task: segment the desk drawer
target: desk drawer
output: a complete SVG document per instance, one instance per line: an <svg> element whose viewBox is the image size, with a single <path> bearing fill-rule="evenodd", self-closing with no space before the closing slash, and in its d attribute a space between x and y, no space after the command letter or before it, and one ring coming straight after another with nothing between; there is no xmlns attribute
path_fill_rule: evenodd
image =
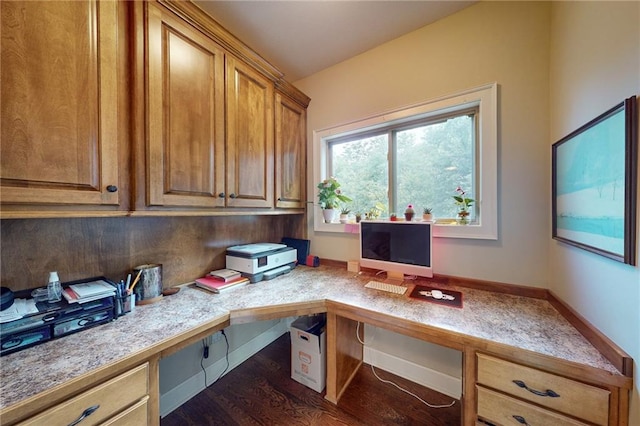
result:
<svg viewBox="0 0 640 426"><path fill-rule="evenodd" d="M81 394L57 405L19 424L33 426L39 425L46 426L66 426L78 419L84 411L93 406L100 407L81 422L82 426L94 425L108 420L115 415L122 412L149 394L148 364L145 363Z"/></svg>
<svg viewBox="0 0 640 426"><path fill-rule="evenodd" d="M510 425L519 426L523 425L534 426L587 426L587 424L581 422L522 401L507 396L479 386L477 387L478 401L478 416L490 422L505 426Z"/></svg>
<svg viewBox="0 0 640 426"><path fill-rule="evenodd" d="M478 364L478 383L497 390L578 418L604 426L608 424L608 418L610 391L542 371L482 354L477 354Z"/></svg>
<svg viewBox="0 0 640 426"><path fill-rule="evenodd" d="M133 425L138 426L148 425L148 403L149 397L147 396L133 406L103 423L99 426L129 426Z"/></svg>

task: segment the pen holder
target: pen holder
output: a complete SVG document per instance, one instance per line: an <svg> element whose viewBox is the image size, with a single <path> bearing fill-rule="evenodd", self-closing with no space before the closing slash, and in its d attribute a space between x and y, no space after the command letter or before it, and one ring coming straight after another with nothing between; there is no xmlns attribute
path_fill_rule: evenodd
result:
<svg viewBox="0 0 640 426"><path fill-rule="evenodd" d="M117 317L121 316L134 310L135 302L135 294L126 294L122 296L116 296L115 300L115 304L116 316Z"/></svg>

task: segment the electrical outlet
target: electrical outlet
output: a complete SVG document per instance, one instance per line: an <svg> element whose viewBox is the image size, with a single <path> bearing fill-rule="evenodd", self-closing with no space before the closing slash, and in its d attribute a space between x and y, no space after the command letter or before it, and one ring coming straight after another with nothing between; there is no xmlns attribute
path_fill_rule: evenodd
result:
<svg viewBox="0 0 640 426"><path fill-rule="evenodd" d="M212 343L215 343L221 340L223 336L221 331L219 331L217 332L211 336L211 339Z"/></svg>

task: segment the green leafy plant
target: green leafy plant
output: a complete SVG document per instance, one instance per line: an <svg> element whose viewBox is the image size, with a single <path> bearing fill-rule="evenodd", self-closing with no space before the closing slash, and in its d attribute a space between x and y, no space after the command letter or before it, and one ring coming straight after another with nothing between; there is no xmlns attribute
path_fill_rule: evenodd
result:
<svg viewBox="0 0 640 426"><path fill-rule="evenodd" d="M428 207L424 207L423 212L423 214L431 214L432 212L432 208Z"/></svg>
<svg viewBox="0 0 640 426"><path fill-rule="evenodd" d="M459 185L456 190L457 194L453 196L455 203L458 207L458 215L461 224L465 224L469 223L468 218L467 218L470 214L469 210L475 201L475 200L466 196L466 193Z"/></svg>
<svg viewBox="0 0 640 426"><path fill-rule="evenodd" d="M343 206L340 211L342 215L348 215L351 211L348 207L344 206Z"/></svg>
<svg viewBox="0 0 640 426"><path fill-rule="evenodd" d="M332 209L337 207L340 202L348 202L352 201L349 197L343 194L340 189L340 183L333 177L324 180L317 185L318 191L319 204L322 209Z"/></svg>
<svg viewBox="0 0 640 426"><path fill-rule="evenodd" d="M365 218L368 220L374 220L380 217L381 213L385 210L385 206L382 203L378 202L374 205L376 206L371 207L369 211L365 213Z"/></svg>

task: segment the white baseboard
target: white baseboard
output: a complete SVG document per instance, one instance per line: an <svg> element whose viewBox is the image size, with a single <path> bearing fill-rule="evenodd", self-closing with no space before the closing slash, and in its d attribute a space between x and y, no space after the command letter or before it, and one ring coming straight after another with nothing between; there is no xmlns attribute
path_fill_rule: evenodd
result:
<svg viewBox="0 0 640 426"><path fill-rule="evenodd" d="M462 394L462 382L461 378L453 377L414 363L380 351L376 349L364 346L364 362L391 373L439 392L456 399L460 399Z"/></svg>
<svg viewBox="0 0 640 426"><path fill-rule="evenodd" d="M229 353L229 367L225 373L226 374L281 336L289 330L290 321L282 320L269 329L235 350ZM205 375L203 371L200 372L160 396L160 415L162 419L166 416L203 390L205 389ZM215 380L225 368L227 362L224 357L206 368L206 377L209 385Z"/></svg>

